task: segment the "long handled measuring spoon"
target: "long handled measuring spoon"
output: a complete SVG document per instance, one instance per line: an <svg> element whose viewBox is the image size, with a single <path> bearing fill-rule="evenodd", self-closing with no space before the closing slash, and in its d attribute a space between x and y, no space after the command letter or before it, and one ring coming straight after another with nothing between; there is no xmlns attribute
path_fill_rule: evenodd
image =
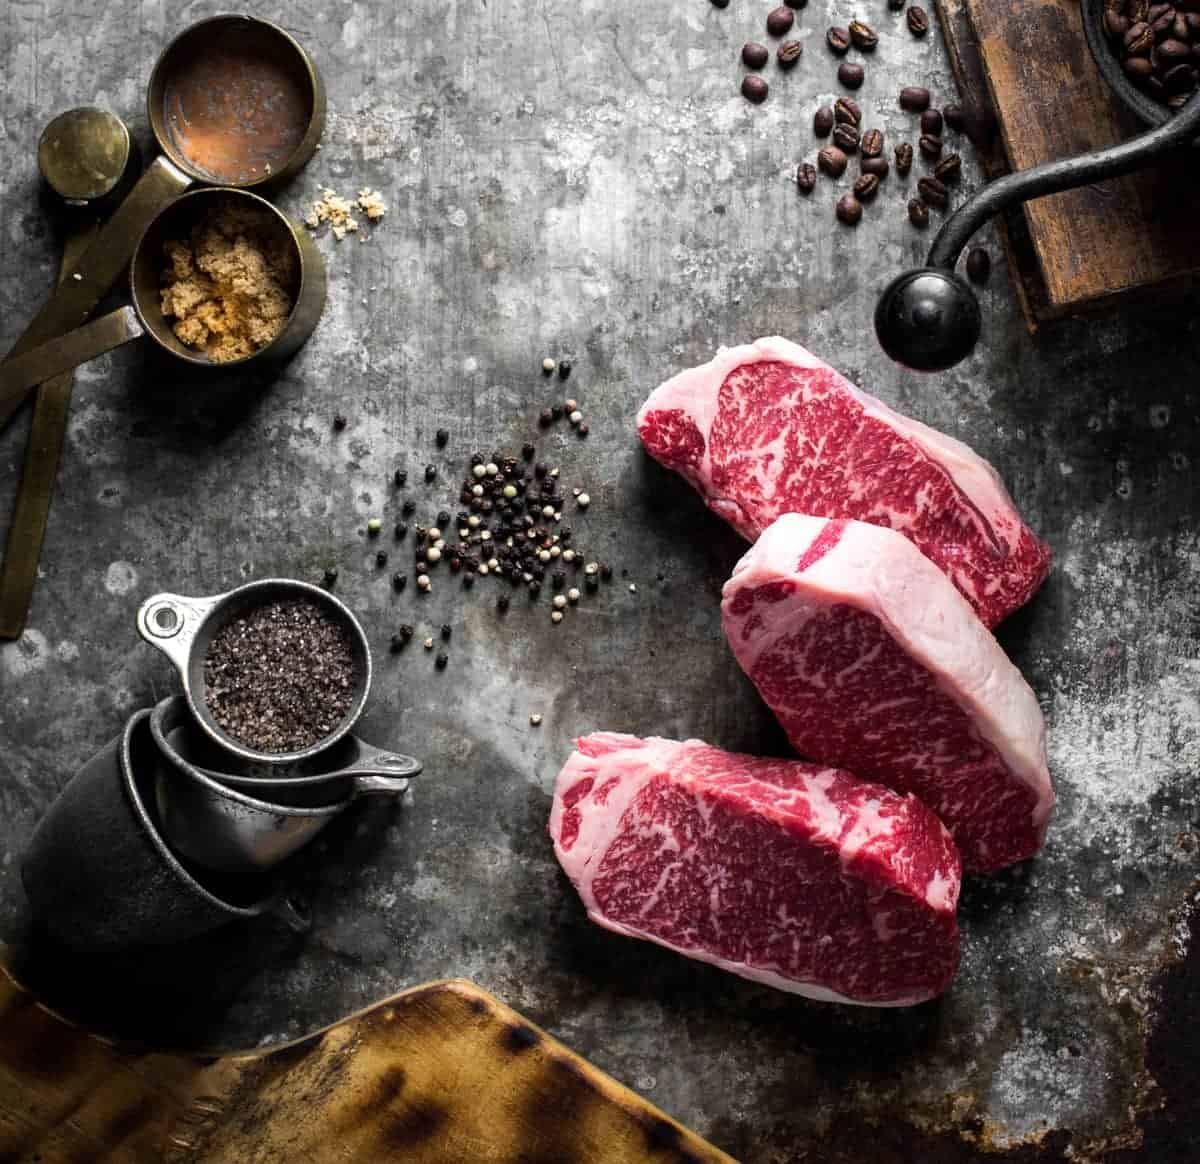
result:
<svg viewBox="0 0 1200 1164"><path fill-rule="evenodd" d="M120 275L147 226L165 206L195 183L250 189L279 181L301 170L316 149L325 121L324 88L312 60L288 33L268 21L237 15L215 17L190 26L167 47L155 66L148 87L148 117L161 153L147 168L141 178L31 322L10 354L16 355L82 325ZM10 420L24 398L23 394L0 404L0 429Z"/></svg>
<svg viewBox="0 0 1200 1164"><path fill-rule="evenodd" d="M139 169L138 153L123 122L113 114L95 108L79 108L59 115L45 128L38 146L38 165L46 185L62 202L65 238L59 280L66 278L96 235L105 207L118 200ZM24 465L0 574L0 639L17 639L23 632L34 586L67 424L74 373L65 373L42 384L38 389Z"/></svg>

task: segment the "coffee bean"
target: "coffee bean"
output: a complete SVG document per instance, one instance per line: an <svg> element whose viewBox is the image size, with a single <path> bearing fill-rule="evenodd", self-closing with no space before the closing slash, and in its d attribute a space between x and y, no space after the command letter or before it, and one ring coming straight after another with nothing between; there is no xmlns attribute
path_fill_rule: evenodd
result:
<svg viewBox="0 0 1200 1164"><path fill-rule="evenodd" d="M756 42L747 42L743 47L741 54L742 61L745 66L752 69L761 69L766 65L769 58L769 53L766 47Z"/></svg>
<svg viewBox="0 0 1200 1164"><path fill-rule="evenodd" d="M840 84L849 89L856 90L861 87L865 79L865 72L864 67L856 63L844 62L838 68L837 76Z"/></svg>
<svg viewBox="0 0 1200 1164"><path fill-rule="evenodd" d="M1149 59L1145 57L1126 57L1122 62L1122 67L1126 74L1136 81L1145 81L1153 75L1153 67Z"/></svg>
<svg viewBox="0 0 1200 1164"><path fill-rule="evenodd" d="M918 183L918 190L922 199L927 205L943 210L949 203L949 197L947 189L943 183L934 177L922 177Z"/></svg>
<svg viewBox="0 0 1200 1164"><path fill-rule="evenodd" d="M920 119L920 129L922 133L940 136L943 131L944 122L943 115L937 109L925 110Z"/></svg>
<svg viewBox="0 0 1200 1164"><path fill-rule="evenodd" d="M908 143L900 143L895 149L895 158L898 173L902 176L906 176L911 170L914 158L914 154L913 147Z"/></svg>
<svg viewBox="0 0 1200 1164"><path fill-rule="evenodd" d="M1122 41L1131 26L1128 18L1109 9L1105 14L1103 21L1106 33L1111 40Z"/></svg>
<svg viewBox="0 0 1200 1164"><path fill-rule="evenodd" d="M860 148L864 157L877 157L882 154L884 143L884 133L876 128L866 132L861 139Z"/></svg>
<svg viewBox="0 0 1200 1164"><path fill-rule="evenodd" d="M1157 60L1171 67L1180 62L1187 59L1191 56L1191 45L1174 39L1166 39L1157 48Z"/></svg>
<svg viewBox="0 0 1200 1164"><path fill-rule="evenodd" d="M1123 49L1127 56L1148 56L1155 42L1153 32L1148 24L1144 22L1140 22L1130 28L1123 41Z"/></svg>
<svg viewBox="0 0 1200 1164"><path fill-rule="evenodd" d="M989 253L982 248L971 248L968 254L965 266L966 272L970 280L977 284L983 284L987 282L991 272L991 262Z"/></svg>
<svg viewBox="0 0 1200 1164"><path fill-rule="evenodd" d="M835 145L847 154L854 153L858 148L860 141L859 131L853 126L846 124L838 124L833 133L833 141Z"/></svg>
<svg viewBox="0 0 1200 1164"><path fill-rule="evenodd" d="M818 153L818 165L821 171L834 178L840 178L845 172L848 165L848 157L838 146L827 146Z"/></svg>
<svg viewBox="0 0 1200 1164"><path fill-rule="evenodd" d="M961 156L957 154L951 154L937 163L933 170L933 176L943 183L957 182L960 178L962 166Z"/></svg>
<svg viewBox="0 0 1200 1164"><path fill-rule="evenodd" d="M910 223L922 230L928 226L930 218L928 206L919 198L914 198L908 202L908 216Z"/></svg>
<svg viewBox="0 0 1200 1164"><path fill-rule="evenodd" d="M913 36L920 38L925 36L929 32L930 22L929 17L925 9L917 5L913 5L907 9L906 18L908 27Z"/></svg>
<svg viewBox="0 0 1200 1164"><path fill-rule="evenodd" d="M818 108L814 116L813 122L814 134L820 138L827 137L831 132L835 123L834 111L828 106Z"/></svg>
<svg viewBox="0 0 1200 1164"><path fill-rule="evenodd" d="M836 205L836 216L843 224L852 226L856 225L861 221L863 214L863 206L852 193L847 193L840 198Z"/></svg>
<svg viewBox="0 0 1200 1164"><path fill-rule="evenodd" d="M803 52L803 44L797 40L789 40L782 43L777 50L776 56L779 67L786 70L792 68L799 60Z"/></svg>
<svg viewBox="0 0 1200 1164"><path fill-rule="evenodd" d="M796 180L799 191L803 194L810 194L816 186L818 174L816 169L811 163L803 163L797 167Z"/></svg>
<svg viewBox="0 0 1200 1164"><path fill-rule="evenodd" d="M755 74L751 74L744 77L741 86L742 95L748 100L756 104L762 103L767 97L769 90L768 84L762 77Z"/></svg>
<svg viewBox="0 0 1200 1164"><path fill-rule="evenodd" d="M827 44L831 51L838 55L845 55L851 46L850 35L848 29L835 26L828 30L826 38Z"/></svg>
<svg viewBox="0 0 1200 1164"><path fill-rule="evenodd" d="M836 102L834 108L834 115L836 123L845 123L859 125L862 119L862 109L853 99L842 96Z"/></svg>
<svg viewBox="0 0 1200 1164"><path fill-rule="evenodd" d="M873 157L863 158L860 163L860 172L874 174L882 180L887 177L890 170L889 164L886 158L881 157Z"/></svg>
<svg viewBox="0 0 1200 1164"><path fill-rule="evenodd" d="M918 143L920 151L925 158L934 159L940 157L943 147L942 139L938 136L933 134L922 134Z"/></svg>
<svg viewBox="0 0 1200 1164"><path fill-rule="evenodd" d="M783 37L793 26L795 17L793 10L785 5L780 5L768 14L766 25L768 33L775 37Z"/></svg>
<svg viewBox="0 0 1200 1164"><path fill-rule="evenodd" d="M1172 25L1170 35L1176 39L1190 42L1191 38L1191 28L1185 13L1180 12L1176 14L1174 21Z"/></svg>
<svg viewBox="0 0 1200 1164"><path fill-rule="evenodd" d="M855 20L850 23L848 29L853 45L862 52L871 52L875 50L878 44L878 35L870 26L860 20Z"/></svg>
<svg viewBox="0 0 1200 1164"><path fill-rule="evenodd" d="M916 86L908 86L901 90L899 96L900 107L908 112L921 113L929 108L931 97L928 89Z"/></svg>
<svg viewBox="0 0 1200 1164"><path fill-rule="evenodd" d="M869 201L874 198L878 191L880 183L879 176L872 174L866 173L860 175L853 185L853 194L862 202Z"/></svg>
<svg viewBox="0 0 1200 1164"><path fill-rule="evenodd" d="M1197 85L1197 70L1188 64L1180 64L1170 69L1164 74L1162 79L1164 87L1168 94L1173 96L1190 94Z"/></svg>

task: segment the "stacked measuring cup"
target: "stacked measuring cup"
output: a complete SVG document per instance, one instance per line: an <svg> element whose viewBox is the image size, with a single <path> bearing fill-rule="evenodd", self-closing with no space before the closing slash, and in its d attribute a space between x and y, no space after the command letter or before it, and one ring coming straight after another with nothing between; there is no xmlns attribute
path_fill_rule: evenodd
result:
<svg viewBox="0 0 1200 1164"><path fill-rule="evenodd" d="M423 766L412 757L373 747L353 733L370 691L372 664L367 640L358 620L343 603L323 589L295 580L268 578L205 599L160 593L143 602L137 617L138 632L176 664L184 690L131 717L120 737L107 745L72 779L37 827L21 868L27 893L39 918L59 939L77 948L110 949L175 941L241 918L280 908L291 925L304 921L283 896L273 873L362 795L402 795ZM214 637L230 624L268 604L299 601L318 608L349 643L354 677L346 712L324 737L300 752L259 752L227 733L214 716L204 675L205 660Z"/></svg>

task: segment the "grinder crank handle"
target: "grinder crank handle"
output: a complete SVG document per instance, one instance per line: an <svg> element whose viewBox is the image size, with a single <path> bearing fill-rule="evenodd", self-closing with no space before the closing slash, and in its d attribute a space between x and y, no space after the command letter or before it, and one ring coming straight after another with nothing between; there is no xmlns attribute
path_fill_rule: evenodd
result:
<svg viewBox="0 0 1200 1164"><path fill-rule="evenodd" d="M128 263L145 229L161 210L194 183L192 178L162 155L147 167L140 179L66 275L24 331L0 369L6 372L9 364L49 340L80 327L112 287ZM0 390L0 430L7 425L33 386L84 361L80 359L53 369L29 382L22 390Z"/></svg>
<svg viewBox="0 0 1200 1164"><path fill-rule="evenodd" d="M974 291L954 270L960 254L973 235L990 217L1022 202L1136 172L1157 156L1188 146L1200 138L1200 90L1175 116L1157 129L1104 150L1051 162L1002 177L984 187L945 222L931 246L926 267L906 271L891 282L881 295L875 313L875 329L882 348L897 362L919 371L942 371L960 362L975 348L983 324Z"/></svg>

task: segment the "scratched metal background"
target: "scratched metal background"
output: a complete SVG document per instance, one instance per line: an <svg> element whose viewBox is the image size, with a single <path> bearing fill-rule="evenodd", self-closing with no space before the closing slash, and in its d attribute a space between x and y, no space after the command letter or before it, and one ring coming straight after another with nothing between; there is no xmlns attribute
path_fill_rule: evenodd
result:
<svg viewBox="0 0 1200 1164"><path fill-rule="evenodd" d="M330 123L322 152L281 199L295 213L321 188L379 187L392 209L368 242L323 240L332 282L327 315L311 342L279 379L207 386L130 349L81 369L61 482L29 632L0 651L0 936L20 946L45 994L95 1023L162 1042L239 1046L294 1036L410 984L453 974L473 978L725 1149L746 1160L974 1160L986 1147L1005 1159L1194 1159L1198 1052L1186 1033L1199 1001L1189 919L1197 879L1198 641L1197 427L1200 375L1194 302L1061 326L1033 341L1023 328L993 234L984 347L957 372L921 379L886 363L868 331L876 291L927 244L907 226L895 175L856 233L836 227L830 183L803 202L788 179L796 160L812 152L810 114L835 88L822 30L860 12L883 32L862 96L869 123L912 138L893 93L917 80L947 100L953 88L940 40L912 41L883 5L813 0L799 21L806 56L760 109L737 97L739 45L761 34L767 4L613 0L373 3L261 4L312 49L330 87ZM1060 804L1044 855L1027 867L965 888L963 973L943 1001L903 1013L838 1010L780 995L587 926L544 835L550 784L575 734L595 728L696 736L732 748L775 750L782 745L720 640L716 598L740 545L686 488L640 455L631 422L637 404L659 380L727 343L778 332L805 343L893 405L967 441L1000 467L1030 521L1056 548L1056 567L1042 594L1000 634L1046 708ZM135 606L156 589L206 594L269 573L315 578L329 560L341 564L340 594L361 612L380 655L365 735L425 756L429 768L410 804L367 807L340 823L294 875L314 896L315 928L302 940L268 922L157 956L104 963L56 957L31 938L17 869L20 848L59 786L131 713L174 687L168 668L133 632ZM584 444L555 432L544 455L595 498L579 541L629 572L557 627L521 601L500 621L486 585L465 596L442 576L432 597L394 596L363 534L368 514L396 515L391 468L458 464L476 446L518 446L553 391L537 370L543 354L569 352L592 434ZM52 277L58 247L37 190L33 151L41 126L63 107L94 102L128 116L146 141L142 91L156 53L180 25L220 9L214 2L8 0L0 14L0 343L10 345ZM455 626L447 671L418 648L392 659L384 646L398 622ZM25 436L22 425L0 436L0 521L7 520ZM444 483L410 489L429 516L451 498ZM980 179L968 147L964 192ZM453 433L444 455L432 442L440 426Z"/></svg>

